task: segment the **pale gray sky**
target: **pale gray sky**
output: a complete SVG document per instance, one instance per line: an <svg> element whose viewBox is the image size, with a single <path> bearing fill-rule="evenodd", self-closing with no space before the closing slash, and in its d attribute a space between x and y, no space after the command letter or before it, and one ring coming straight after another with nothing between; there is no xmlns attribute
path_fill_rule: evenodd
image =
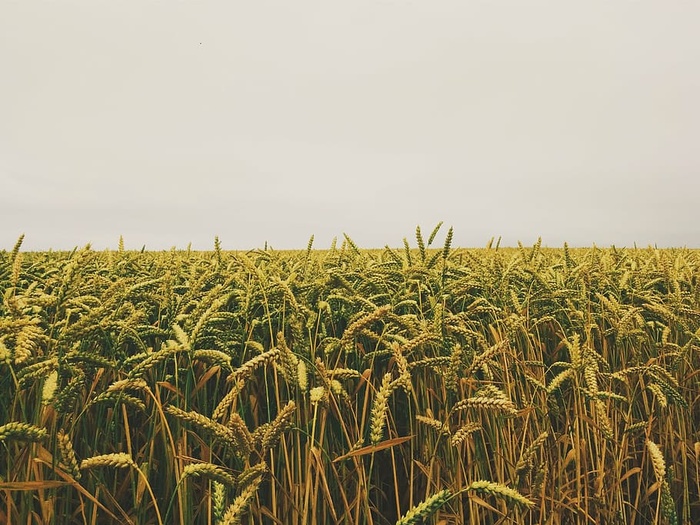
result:
<svg viewBox="0 0 700 525"><path fill-rule="evenodd" d="M212 247L215 234L229 250L261 247L266 241L277 248L303 248L312 233L321 249L345 231L362 247L398 246L420 223L427 234L440 219L455 227L454 245L482 246L493 236L503 236L503 244L532 243L541 235L546 245L647 245L700 247L700 1L330 0L185 2L0 0L0 248L10 248L21 232L26 232L25 249L70 248L92 242L95 248L116 247L121 233L128 248Z"/></svg>

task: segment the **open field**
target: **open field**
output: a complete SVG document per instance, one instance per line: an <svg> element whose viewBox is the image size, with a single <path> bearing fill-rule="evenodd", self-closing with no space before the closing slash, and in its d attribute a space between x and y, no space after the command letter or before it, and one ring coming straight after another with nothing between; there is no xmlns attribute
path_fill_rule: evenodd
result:
<svg viewBox="0 0 700 525"><path fill-rule="evenodd" d="M540 523L640 524L700 522L700 252L686 249L544 249L540 247L456 249L437 227L428 237L419 232L405 249L361 250L348 238L327 250L274 251L222 252L217 241L212 252L93 251L89 247L71 252L23 253L19 245L0 257L0 523L184 523L375 524Z"/></svg>

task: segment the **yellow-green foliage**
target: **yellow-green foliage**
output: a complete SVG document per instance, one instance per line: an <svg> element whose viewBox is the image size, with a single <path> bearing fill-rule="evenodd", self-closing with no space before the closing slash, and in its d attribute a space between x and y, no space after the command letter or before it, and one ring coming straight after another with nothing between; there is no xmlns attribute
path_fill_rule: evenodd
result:
<svg viewBox="0 0 700 525"><path fill-rule="evenodd" d="M700 252L684 249L549 249L542 246L464 250L452 247L452 230L436 245L439 224L426 239L418 227L416 244L364 252L348 237L325 252L308 248L297 252L255 251L244 253L223 252L217 238L214 251L129 252L120 241L119 250L25 253L16 248L0 254L0 519L17 523L345 523L502 523L505 515L514 523L693 523L700 515L700 420Z"/></svg>

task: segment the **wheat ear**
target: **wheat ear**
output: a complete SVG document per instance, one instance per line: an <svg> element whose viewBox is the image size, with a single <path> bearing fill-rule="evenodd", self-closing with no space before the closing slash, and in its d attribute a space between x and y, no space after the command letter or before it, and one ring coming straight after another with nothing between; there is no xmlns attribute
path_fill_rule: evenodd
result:
<svg viewBox="0 0 700 525"><path fill-rule="evenodd" d="M95 456L86 459L81 462L80 467L81 470L85 470L105 466L120 468L136 467L136 465L132 459L131 456L125 453L113 453L111 454L107 454Z"/></svg>
<svg viewBox="0 0 700 525"><path fill-rule="evenodd" d="M205 477L230 487L235 486L236 480L234 476L221 467L210 463L199 463L186 465L182 474L182 479L192 476L193 477Z"/></svg>
<svg viewBox="0 0 700 525"><path fill-rule="evenodd" d="M220 525L240 525L242 517L249 505L251 500L256 493L262 477L257 477L254 481L245 487L241 493L233 502L229 507L223 517Z"/></svg>
<svg viewBox="0 0 700 525"><path fill-rule="evenodd" d="M665 479L666 473L666 464L662 453L658 445L651 441L652 440L647 440L646 443L652 462L655 474L658 480L663 483Z"/></svg>
<svg viewBox="0 0 700 525"><path fill-rule="evenodd" d="M388 400L392 390L391 373L384 374L381 386L375 397L371 411L370 434L370 440L372 444L377 444L382 440L384 431L386 413L388 409Z"/></svg>
<svg viewBox="0 0 700 525"><path fill-rule="evenodd" d="M81 478L81 473L77 461L70 437L69 435L65 433L62 428L57 434L57 441L58 447L63 463L77 481Z"/></svg>
<svg viewBox="0 0 700 525"><path fill-rule="evenodd" d="M290 400L285 407L281 410L273 421L262 439L261 445L263 449L268 449L273 447L276 445L284 431L291 427L291 420L296 408L296 403L292 400Z"/></svg>
<svg viewBox="0 0 700 525"><path fill-rule="evenodd" d="M396 522L396 525L412 525L423 521L428 516L434 513L450 499L452 493L448 490L444 489L431 496L422 502L413 507Z"/></svg>
<svg viewBox="0 0 700 525"><path fill-rule="evenodd" d="M516 490L502 484L488 481L481 480L471 483L466 489L481 493L486 493L529 507L534 507L534 502L524 496Z"/></svg>
<svg viewBox="0 0 700 525"><path fill-rule="evenodd" d="M12 422L4 425L0 426L0 441L6 441L11 439L19 441L23 441L36 442L41 441L47 437L47 430L27 423L16 422Z"/></svg>

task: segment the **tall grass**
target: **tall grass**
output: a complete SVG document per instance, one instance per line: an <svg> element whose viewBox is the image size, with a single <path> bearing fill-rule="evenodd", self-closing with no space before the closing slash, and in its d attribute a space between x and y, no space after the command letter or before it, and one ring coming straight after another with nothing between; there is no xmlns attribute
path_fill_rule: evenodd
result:
<svg viewBox="0 0 700 525"><path fill-rule="evenodd" d="M148 252L76 250L72 252L23 253L18 244L0 258L0 523L335 523L358 524L414 523L689 523L700 520L699 358L700 340L700 254L692 250L622 249L520 248L453 249L451 229L437 248L438 225L427 239L416 229L416 248L360 250L349 237L329 250L275 251L223 252L217 239L214 252Z"/></svg>

